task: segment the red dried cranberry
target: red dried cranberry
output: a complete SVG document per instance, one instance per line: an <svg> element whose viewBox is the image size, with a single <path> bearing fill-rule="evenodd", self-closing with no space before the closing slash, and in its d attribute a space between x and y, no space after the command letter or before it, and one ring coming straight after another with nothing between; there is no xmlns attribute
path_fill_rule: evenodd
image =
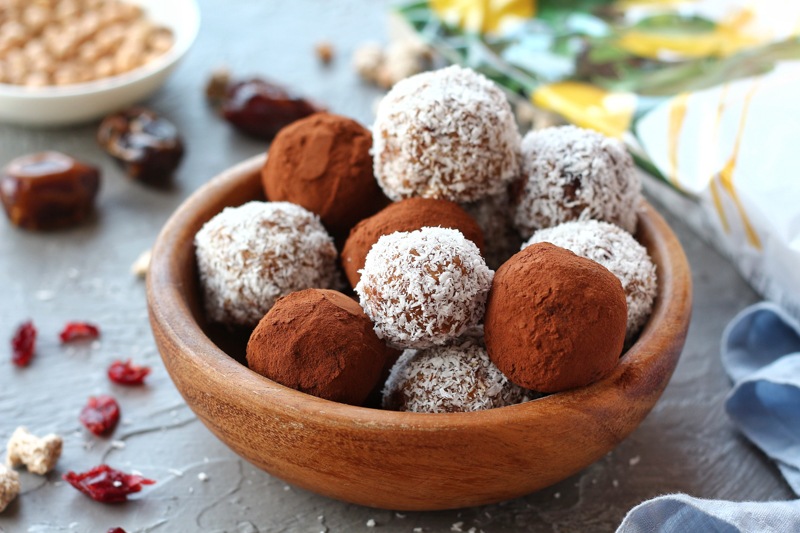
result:
<svg viewBox="0 0 800 533"><path fill-rule="evenodd" d="M75 341L92 340L97 339L100 334L99 328L89 323L81 322L68 322L59 335L62 343L67 343Z"/></svg>
<svg viewBox="0 0 800 533"><path fill-rule="evenodd" d="M112 528L108 529L107 533L126 533L126 532L123 528L119 527L115 527L117 528Z"/></svg>
<svg viewBox="0 0 800 533"><path fill-rule="evenodd" d="M117 503L126 501L127 495L141 491L143 485L151 485L156 482L138 475L127 474L103 464L83 473L78 473L70 471L63 475L63 479L80 491L94 500L105 503Z"/></svg>
<svg viewBox="0 0 800 533"><path fill-rule="evenodd" d="M131 386L142 385L145 378L151 371L149 367L134 365L129 358L128 360L124 362L117 360L108 368L108 378L115 383L122 385Z"/></svg>
<svg viewBox="0 0 800 533"><path fill-rule="evenodd" d="M222 107L222 113L225 119L244 133L265 140L272 140L280 129L297 120L322 110L307 100L290 95L285 89L277 85L259 78L254 78L229 85Z"/></svg>
<svg viewBox="0 0 800 533"><path fill-rule="evenodd" d="M12 348L12 362L16 365L22 367L28 366L34 356L37 331L32 321L28 321L19 326L11 342Z"/></svg>
<svg viewBox="0 0 800 533"><path fill-rule="evenodd" d="M100 395L96 397L90 397L86 405L82 410L79 417L81 422L89 431L98 436L106 435L112 432L118 423L120 415L120 411L119 406L113 397L106 395Z"/></svg>

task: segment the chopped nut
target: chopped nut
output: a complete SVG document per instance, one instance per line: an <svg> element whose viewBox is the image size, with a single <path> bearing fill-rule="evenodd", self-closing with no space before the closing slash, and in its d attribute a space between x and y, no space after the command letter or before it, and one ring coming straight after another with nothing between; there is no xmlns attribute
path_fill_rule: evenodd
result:
<svg viewBox="0 0 800 533"><path fill-rule="evenodd" d="M37 437L29 432L25 427L18 427L11 436L7 446L7 465L12 468L21 465L25 465L30 473L44 475L53 469L61 454L63 441L61 437L55 434L49 434L41 438Z"/></svg>
<svg viewBox="0 0 800 533"><path fill-rule="evenodd" d="M357 48L353 57L353 67L359 75L366 81L373 83L377 83L381 65L384 59L384 54L381 45L377 43L366 43Z"/></svg>
<svg viewBox="0 0 800 533"><path fill-rule="evenodd" d="M20 491L19 474L16 472L0 464L0 512L3 512L6 508L18 495Z"/></svg>
<svg viewBox="0 0 800 533"><path fill-rule="evenodd" d="M214 107L219 107L226 96L231 80L231 76L230 71L226 68L222 67L213 71L206 85L205 90L206 97L209 103Z"/></svg>
<svg viewBox="0 0 800 533"><path fill-rule="evenodd" d="M333 59L334 55L334 49L331 43L323 41L319 43L315 46L315 50L318 58L322 63L326 65L330 64Z"/></svg>
<svg viewBox="0 0 800 533"><path fill-rule="evenodd" d="M431 65L431 54L428 48L417 41L408 39L391 43L387 49L378 75L377 84L385 88L389 88L401 80L429 69Z"/></svg>

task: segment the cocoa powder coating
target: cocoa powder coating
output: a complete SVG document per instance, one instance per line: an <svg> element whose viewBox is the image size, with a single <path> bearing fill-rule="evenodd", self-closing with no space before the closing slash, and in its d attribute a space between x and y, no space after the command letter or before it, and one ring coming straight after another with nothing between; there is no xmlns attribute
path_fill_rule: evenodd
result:
<svg viewBox="0 0 800 533"><path fill-rule="evenodd" d="M388 358L397 358L397 352L389 348L375 334L372 323L356 301L336 291L321 289L309 289L290 294L280 299L258 324L249 340L246 353L248 366L256 372L285 386L328 400L355 405L362 405L377 384Z"/></svg>
<svg viewBox="0 0 800 533"><path fill-rule="evenodd" d="M483 233L473 218L457 204L452 201L421 198L411 198L391 204L373 216L360 222L352 229L341 253L341 265L352 287L355 287L360 279L360 271L364 266L366 257L370 249L382 237L399 231L410 232L426 227L439 227L459 230L467 239L472 241L482 252L484 245Z"/></svg>
<svg viewBox="0 0 800 533"><path fill-rule="evenodd" d="M625 294L618 278L600 264L548 243L539 243L530 246L510 258L496 273L489 296L485 318L485 343L491 360L515 384L535 391L550 393L588 385L609 375L618 363L625 339L627 312Z"/></svg>
<svg viewBox="0 0 800 533"><path fill-rule="evenodd" d="M299 205L319 215L323 224L337 240L343 240L357 222L375 213L389 203L373 177L372 160L369 152L372 145L372 137L370 132L352 119L328 113L317 113L293 123L280 131L272 143L266 163L262 170L262 182L267 198L272 201L288 201Z"/></svg>

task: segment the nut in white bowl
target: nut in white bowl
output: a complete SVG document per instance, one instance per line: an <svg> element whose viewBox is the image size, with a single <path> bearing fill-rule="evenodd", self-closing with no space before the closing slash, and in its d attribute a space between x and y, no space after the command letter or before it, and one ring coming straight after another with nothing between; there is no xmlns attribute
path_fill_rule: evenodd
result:
<svg viewBox="0 0 800 533"><path fill-rule="evenodd" d="M174 43L169 50L139 67L124 73L87 82L57 86L30 87L0 83L0 122L19 124L29 126L61 126L91 121L111 112L131 105L146 98L161 86L195 40L199 29L200 15L196 0L125 0L140 6L149 20L170 30L174 38Z"/></svg>

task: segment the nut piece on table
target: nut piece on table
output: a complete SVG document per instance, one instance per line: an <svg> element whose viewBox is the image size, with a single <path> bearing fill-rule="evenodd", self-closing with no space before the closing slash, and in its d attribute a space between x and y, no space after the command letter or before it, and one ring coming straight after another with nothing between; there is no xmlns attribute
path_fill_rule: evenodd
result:
<svg viewBox="0 0 800 533"><path fill-rule="evenodd" d="M223 117L241 132L260 139L271 141L280 129L293 122L317 112L325 110L304 99L296 97L290 94L282 87L262 79L254 78L233 83L229 87L222 106Z"/></svg>
<svg viewBox="0 0 800 533"><path fill-rule="evenodd" d="M20 227L32 230L49 230L73 226L84 220L92 210L94 201L100 187L100 175L97 168L78 161L62 153L49 151L19 157L11 161L0 175L0 199L11 222Z"/></svg>
<svg viewBox="0 0 800 533"><path fill-rule="evenodd" d="M0 465L0 513L2 513L6 508L18 495L20 491L19 474L1 464Z"/></svg>
<svg viewBox="0 0 800 533"><path fill-rule="evenodd" d="M333 45L329 42L325 41L321 41L315 45L315 52L319 60L322 64L327 65L331 63L334 57L335 52Z"/></svg>
<svg viewBox="0 0 800 533"><path fill-rule="evenodd" d="M165 186L182 160L184 152L184 145L176 127L170 122L149 109L134 107L105 117L99 127L97 137L98 142L120 165L131 178L149 185L158 186Z"/></svg>
<svg viewBox="0 0 800 533"><path fill-rule="evenodd" d="M6 462L9 467L15 467L22 464L26 466L29 472L36 474L43 475L51 471L55 466L61 454L63 441L61 437L55 434L49 434L40 438L32 434L24 427L20 426L14 431L7 445L7 455Z"/></svg>

